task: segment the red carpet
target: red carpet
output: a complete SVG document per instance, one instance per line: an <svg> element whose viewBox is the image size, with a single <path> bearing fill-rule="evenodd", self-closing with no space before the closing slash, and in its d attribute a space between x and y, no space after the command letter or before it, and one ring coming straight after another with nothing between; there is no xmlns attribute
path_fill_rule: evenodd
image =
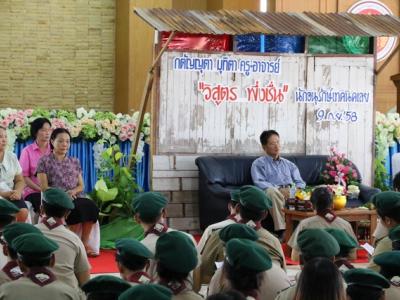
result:
<svg viewBox="0 0 400 300"><path fill-rule="evenodd" d="M89 258L90 263L92 267L91 272L92 274L105 273L119 273L115 261L115 250L101 250L99 257L93 258ZM357 263L368 263L368 256L367 252L363 249L357 249L357 259L350 262ZM288 265L297 265L300 264L296 261L291 261L290 257L286 257L286 261ZM195 240L198 242L201 236L199 235L194 235ZM282 247L285 253L286 244L283 244Z"/></svg>
<svg viewBox="0 0 400 300"><path fill-rule="evenodd" d="M106 273L119 273L115 260L115 250L101 250L99 256L94 258L89 258L89 261L92 267L91 272L91 274Z"/></svg>

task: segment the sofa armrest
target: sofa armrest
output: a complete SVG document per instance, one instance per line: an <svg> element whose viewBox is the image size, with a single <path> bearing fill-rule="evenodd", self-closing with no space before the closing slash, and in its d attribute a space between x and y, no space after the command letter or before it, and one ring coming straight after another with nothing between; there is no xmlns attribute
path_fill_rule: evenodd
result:
<svg viewBox="0 0 400 300"><path fill-rule="evenodd" d="M372 187L362 184L361 183L359 187L360 189L360 193L359 198L362 202L364 204L370 201L373 195L377 194L377 193L381 192L381 190L377 188Z"/></svg>

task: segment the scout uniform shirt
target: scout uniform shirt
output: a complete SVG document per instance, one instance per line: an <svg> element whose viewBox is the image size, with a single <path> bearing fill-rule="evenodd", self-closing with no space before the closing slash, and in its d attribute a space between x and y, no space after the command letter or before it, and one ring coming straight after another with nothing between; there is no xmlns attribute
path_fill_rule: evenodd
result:
<svg viewBox="0 0 400 300"><path fill-rule="evenodd" d="M5 283L8 282L16 280L23 276L23 274L20 269L17 262L13 260L11 261L10 261L1 269L0 274L0 286Z"/></svg>
<svg viewBox="0 0 400 300"><path fill-rule="evenodd" d="M310 217L301 221L296 228L289 240L288 244L292 249L292 259L298 260L298 251L299 251L297 243L297 239L299 232L305 229L312 228L322 228L320 229L329 228L335 228L343 230L356 240L357 240L350 223L343 219L339 217L337 217L330 223L320 216L316 215L317 216Z"/></svg>
<svg viewBox="0 0 400 300"><path fill-rule="evenodd" d="M380 270L380 268L373 260L374 257L382 253L393 250L392 245L392 240L387 236L385 237L376 243L376 245L377 245L371 258L367 266L367 268L368 268L377 272L381 271Z"/></svg>
<svg viewBox="0 0 400 300"><path fill-rule="evenodd" d="M214 231L208 240L202 253L201 254L201 277L202 283L208 283L213 275L216 269L215 262L222 261L224 260L224 246L219 236L219 231ZM286 269L286 265L283 251L279 240L264 228L258 228L257 233L259 237L257 241L269 254L274 264L275 264L283 269Z"/></svg>
<svg viewBox="0 0 400 300"><path fill-rule="evenodd" d="M233 224L237 222L234 218L240 215L234 215L236 216L230 215L227 219L217 223L209 225L205 230L202 235L200 240L197 246L197 248L200 254L202 253L206 244L212 233L229 225Z"/></svg>
<svg viewBox="0 0 400 300"><path fill-rule="evenodd" d="M0 288L0 300L22 300L26 299L33 300L54 299L61 300L79 300L80 298L77 291L64 283L57 281L54 274L47 268L36 268L29 271L31 272L25 275L28 277L22 277L18 280L3 284Z"/></svg>
<svg viewBox="0 0 400 300"><path fill-rule="evenodd" d="M134 286L142 284L147 284L152 282L152 280L149 274L145 272L141 271L140 272L136 272L130 275L127 279L131 286Z"/></svg>
<svg viewBox="0 0 400 300"><path fill-rule="evenodd" d="M286 273L279 267L274 264L270 267L272 268L264 272L263 279L261 285L259 289L259 299L274 299L279 292L284 289L290 287L290 281ZM229 282L224 275L223 269L221 266L215 273L210 282L208 291L208 295L211 295L231 290L232 289Z"/></svg>
<svg viewBox="0 0 400 300"><path fill-rule="evenodd" d="M78 236L67 228L62 224L57 222L52 218L45 218L42 223L35 225L47 237L55 241L59 245L59 249L55 253L55 265L52 269L58 280L63 282L74 288L78 288L79 284L75 274L87 271L91 268L82 242Z"/></svg>
<svg viewBox="0 0 400 300"><path fill-rule="evenodd" d="M142 243L154 254L155 254L156 244L159 237L163 234L168 232L177 231L174 229L168 228L167 226L160 223L158 223L154 225L152 229L151 229L145 233L145 238L140 242ZM157 276L156 268L157 264L155 260L151 259L150 258L150 262L149 266L146 271L150 277L155 279ZM181 232L187 235L192 241L194 245L196 245L196 241L194 240L193 236L184 232ZM193 281L192 271L189 276L190 278L190 282L194 282Z"/></svg>
<svg viewBox="0 0 400 300"><path fill-rule="evenodd" d="M390 287L389 288L385 290L385 300L396 300L400 299L400 278L398 277L394 277L396 278L392 278Z"/></svg>

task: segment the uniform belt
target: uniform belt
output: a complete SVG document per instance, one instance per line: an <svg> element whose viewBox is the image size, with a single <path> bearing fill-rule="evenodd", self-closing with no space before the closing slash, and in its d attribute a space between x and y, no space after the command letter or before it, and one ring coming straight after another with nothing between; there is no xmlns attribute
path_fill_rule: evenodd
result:
<svg viewBox="0 0 400 300"><path fill-rule="evenodd" d="M289 188L292 186L289 184L287 185L279 185L279 188Z"/></svg>

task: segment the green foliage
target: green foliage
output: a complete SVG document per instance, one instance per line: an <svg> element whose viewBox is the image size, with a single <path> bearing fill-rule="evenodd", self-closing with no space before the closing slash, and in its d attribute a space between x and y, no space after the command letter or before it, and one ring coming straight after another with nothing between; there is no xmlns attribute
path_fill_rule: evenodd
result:
<svg viewBox="0 0 400 300"><path fill-rule="evenodd" d="M126 217L131 217L132 215L131 203L138 188L134 177L131 171L127 166L128 163L127 158L120 150L119 145L115 145L108 148L101 154L102 160L99 172L99 179L96 184L94 190L91 195L96 202L100 210L100 216L103 217L107 216L111 219L119 216Z"/></svg>
<svg viewBox="0 0 400 300"><path fill-rule="evenodd" d="M76 114L75 113L64 110L58 110L56 113L56 117L59 118L63 118L67 120L69 122L73 122L77 120Z"/></svg>
<svg viewBox="0 0 400 300"><path fill-rule="evenodd" d="M107 120L107 119L111 121L116 119L116 117L114 113L110 112L103 112L99 111L101 112L96 112L93 118L94 119L97 121L98 120Z"/></svg>
<svg viewBox="0 0 400 300"><path fill-rule="evenodd" d="M98 138L97 128L94 125L86 124L82 126L82 134L85 139L93 140Z"/></svg>
<svg viewBox="0 0 400 300"><path fill-rule="evenodd" d="M32 117L44 117L48 119L51 118L51 111L46 109L38 108L36 110L35 108L33 112L32 113Z"/></svg>

